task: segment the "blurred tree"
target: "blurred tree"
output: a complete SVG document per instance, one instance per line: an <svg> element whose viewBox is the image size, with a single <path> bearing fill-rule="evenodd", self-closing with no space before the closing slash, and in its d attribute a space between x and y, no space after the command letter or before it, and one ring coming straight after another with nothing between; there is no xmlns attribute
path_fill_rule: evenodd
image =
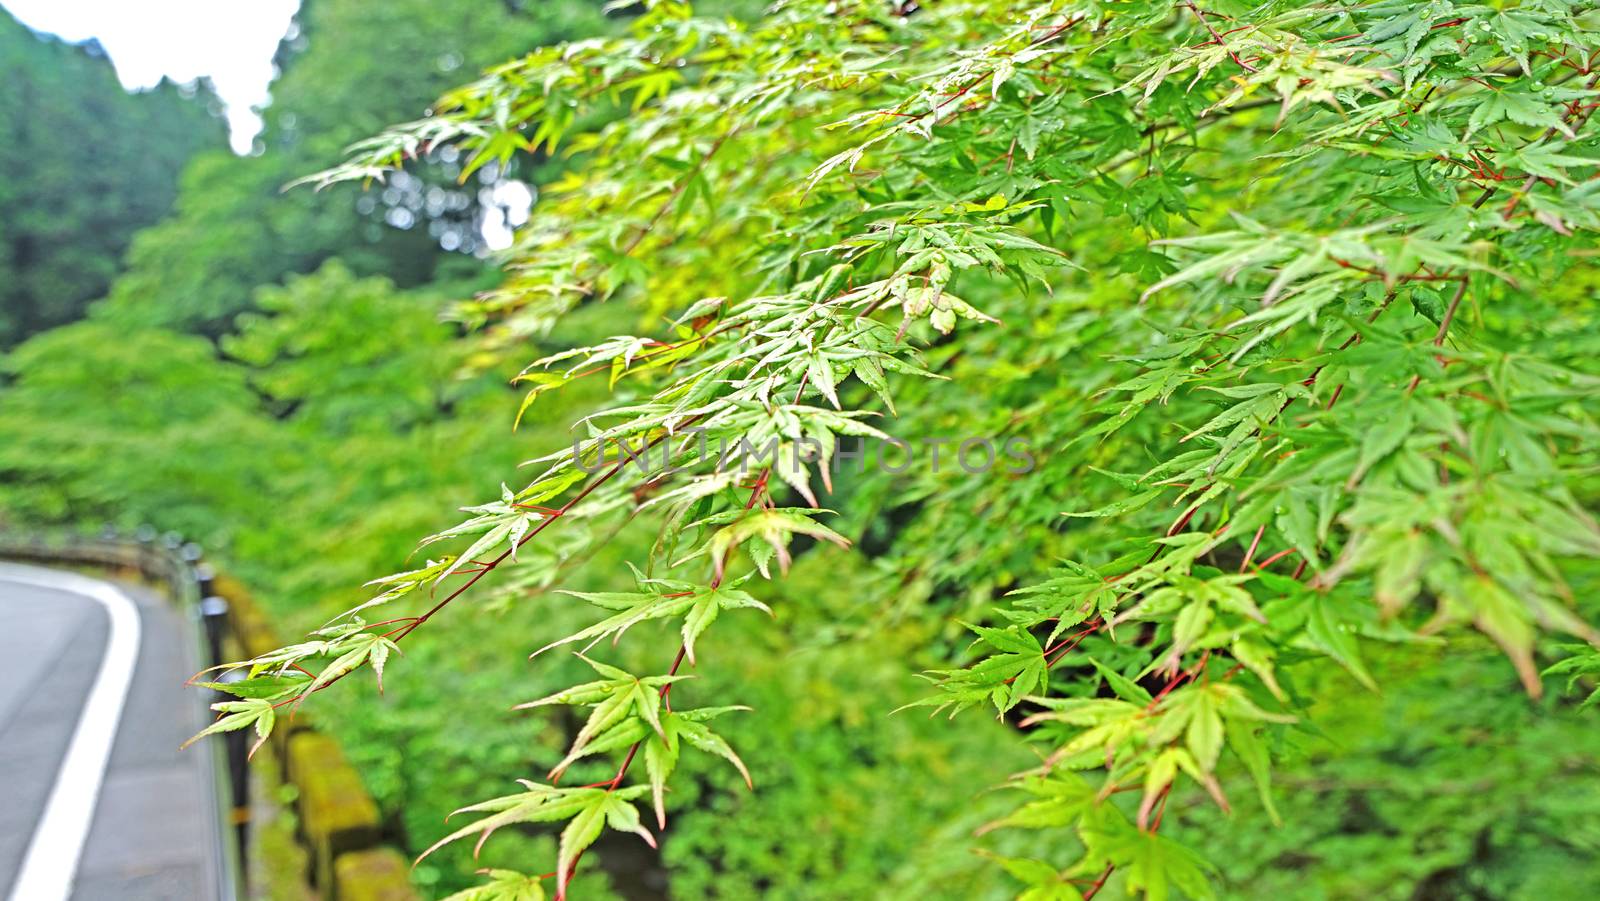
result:
<svg viewBox="0 0 1600 901"><path fill-rule="evenodd" d="M134 232L162 218L173 205L180 170L196 151L224 143L217 102L207 84L180 86L165 80L151 90L130 94L123 90L108 59L94 42L76 45L32 32L0 9L0 131L7 137L0 145L0 291L0 346L10 345L31 334L76 318L88 302L103 294L117 272L123 254Z"/></svg>
<svg viewBox="0 0 1600 901"><path fill-rule="evenodd" d="M271 420L260 415L242 372L218 359L205 340L152 330L131 332L91 320L61 327L33 338L0 361L0 372L11 382L0 398L0 462L0 507L15 519L153 522L214 543L226 528L239 528L249 520L216 518L214 511L228 507L231 498L263 496L287 461L282 440L270 430Z"/></svg>
<svg viewBox="0 0 1600 901"><path fill-rule="evenodd" d="M129 255L129 272L117 281L102 312L122 322L198 329L213 335L226 331L233 315L249 307L254 289L341 257L359 275L382 273L404 288L428 282L445 268L476 269L473 259L448 252L477 250L480 217L501 217L502 172L482 169L464 184L457 181L461 170L448 155L365 196L358 190L282 193L283 185L335 159L343 148L393 120L420 116L440 93L466 75L521 50L602 27L597 3L545 3L528 12L507 4L439 4L424 0L401 0L377 5L347 0L312 0L303 4L275 59L280 69L253 155L241 158L222 151L197 158L185 174L175 216L138 236Z"/></svg>
<svg viewBox="0 0 1600 901"><path fill-rule="evenodd" d="M281 414L335 436L366 430L381 432L410 429L443 418L462 391L483 385L452 379L466 348L447 324L438 321L438 298L394 291L393 283L375 276L358 280L342 262L333 259L314 274L291 276L285 285L262 287L256 301L262 312L245 313L240 320L240 332L224 337L223 346L230 356L255 367L253 384Z"/></svg>

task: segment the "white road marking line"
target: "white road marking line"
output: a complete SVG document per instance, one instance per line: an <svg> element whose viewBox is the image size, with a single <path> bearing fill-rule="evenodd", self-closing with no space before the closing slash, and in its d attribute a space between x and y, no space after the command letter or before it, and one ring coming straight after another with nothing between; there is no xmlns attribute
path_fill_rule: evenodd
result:
<svg viewBox="0 0 1600 901"><path fill-rule="evenodd" d="M0 564L0 581L24 584L71 593L96 601L107 611L110 627L105 652L49 796L24 857L22 866L9 897L11 901L68 901L81 855L88 837L105 771L133 676L140 640L141 624L136 605L125 593L108 583L76 574L10 564Z"/></svg>

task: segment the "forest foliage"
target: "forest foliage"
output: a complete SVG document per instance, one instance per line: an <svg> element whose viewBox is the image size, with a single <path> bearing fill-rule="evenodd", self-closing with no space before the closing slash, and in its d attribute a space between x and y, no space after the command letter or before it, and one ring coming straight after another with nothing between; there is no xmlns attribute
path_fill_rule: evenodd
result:
<svg viewBox="0 0 1600 901"><path fill-rule="evenodd" d="M105 53L95 44L76 45L34 33L0 9L0 130L7 136L0 149L0 253L0 347L10 346L37 332L79 318L88 302L103 295L120 269L122 257L135 233L167 215L178 193L179 174L193 154L225 145L217 101L207 84L178 85L166 80L136 95L124 92Z"/></svg>
<svg viewBox="0 0 1600 901"><path fill-rule="evenodd" d="M654 0L563 44L506 35L505 62L448 91L454 67L416 84L442 93L425 117L361 140L344 163L307 175L363 116L330 116L297 148L286 108L270 119L261 174L230 208L190 182L176 217L139 237L128 273L93 320L34 339L5 360L16 381L0 394L4 507L17 519L158 521L212 536L311 634L244 669L226 728L269 727L292 709L330 717L418 855L419 882L479 899L668 891L679 897L1459 897L1579 897L1595 880L1593 689L1600 551L1594 250L1598 23L1588 4L1032 2L788 2L736 15ZM434 178L446 148L460 179L539 162L543 194L495 279L412 230L353 246L321 229L403 178ZM371 97L311 63L322 46L363 46L354 18L319 46L314 16L355 8L314 0L308 47L280 83L360 104ZM259 230L274 216L305 217L261 247L236 242L177 261L218 225ZM318 185L270 202L260 186L282 174ZM371 33L434 21L424 3ZM224 159L189 173L237 186ZM467 888L478 845L491 873Z"/></svg>

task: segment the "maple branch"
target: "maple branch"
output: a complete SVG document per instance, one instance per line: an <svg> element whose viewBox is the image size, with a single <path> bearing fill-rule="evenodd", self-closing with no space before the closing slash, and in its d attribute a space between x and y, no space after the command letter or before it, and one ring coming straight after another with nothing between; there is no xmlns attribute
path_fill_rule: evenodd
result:
<svg viewBox="0 0 1600 901"><path fill-rule="evenodd" d="M1258 69L1242 60L1232 49L1228 48L1222 35L1218 33L1208 20L1203 12L1190 0L1186 0L1181 4L1188 8L1210 35L1212 39L1209 43L1223 47L1230 59L1247 72L1256 73Z"/></svg>
<svg viewBox="0 0 1600 901"><path fill-rule="evenodd" d="M590 787L605 787L608 794L618 789L647 738L634 742L629 748L614 776L608 780L594 784ZM687 657L688 645L684 643L679 646L667 673L669 681L659 689L659 697L670 713L671 708L669 698L673 682L669 679L677 675ZM752 487L752 492L745 505L746 510L753 509L767 489L769 469ZM572 878L584 852L580 851L574 858L567 871L568 881ZM713 577L710 586L714 589L720 586L722 579L721 575ZM556 901L564 901L564 893L558 890Z"/></svg>
<svg viewBox="0 0 1600 901"><path fill-rule="evenodd" d="M675 205L678 199L710 160L721 148L727 140L737 133L737 128L719 136L690 172L678 181L666 199L649 221L629 242L622 250L622 256L629 256L638 246L655 228Z"/></svg>

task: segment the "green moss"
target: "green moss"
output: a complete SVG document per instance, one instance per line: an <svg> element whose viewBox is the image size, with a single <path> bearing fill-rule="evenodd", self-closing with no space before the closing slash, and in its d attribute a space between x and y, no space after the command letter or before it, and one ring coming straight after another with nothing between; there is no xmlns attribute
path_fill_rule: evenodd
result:
<svg viewBox="0 0 1600 901"><path fill-rule="evenodd" d="M337 857L334 866L334 898L338 901L414 901L418 897L409 884L409 865L398 852L387 847L364 851L347 853Z"/></svg>
<svg viewBox="0 0 1600 901"><path fill-rule="evenodd" d="M305 833L315 847L325 846L333 853L359 848L376 842L379 832L379 815L377 807L363 786L359 774L347 764L334 739L311 731L292 736L289 745L289 775L300 791L299 809Z"/></svg>

